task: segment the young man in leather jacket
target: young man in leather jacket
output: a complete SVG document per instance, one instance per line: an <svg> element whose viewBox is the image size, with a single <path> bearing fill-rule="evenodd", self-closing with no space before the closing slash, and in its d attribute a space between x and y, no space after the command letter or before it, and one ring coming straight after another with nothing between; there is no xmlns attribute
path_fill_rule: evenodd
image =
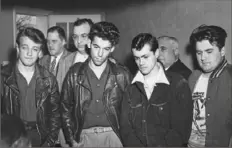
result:
<svg viewBox="0 0 232 148"><path fill-rule="evenodd" d="M57 82L55 76L47 70L41 66L36 62L38 59L43 47L45 43L45 38L43 34L40 30L31 27L27 27L19 32L16 39L17 46L18 58L16 63L11 63L1 67L1 114L5 114L14 115L20 117L25 123L28 134L31 139L32 145L37 147L42 146L55 146L58 136L58 132L60 127L60 122L59 103L60 105L59 92Z"/></svg>
<svg viewBox="0 0 232 148"><path fill-rule="evenodd" d="M115 63L109 60L109 56L114 50L119 41L119 32L117 28L114 24L107 22L100 22L93 25L90 31L89 36L91 41L89 45L90 49L90 57L83 63L76 63L70 68L64 80L61 95L62 115L63 129L66 140L71 146L76 147L121 147L122 145L119 136L119 120L122 95L126 87L130 82L130 75L128 70L117 62Z"/></svg>

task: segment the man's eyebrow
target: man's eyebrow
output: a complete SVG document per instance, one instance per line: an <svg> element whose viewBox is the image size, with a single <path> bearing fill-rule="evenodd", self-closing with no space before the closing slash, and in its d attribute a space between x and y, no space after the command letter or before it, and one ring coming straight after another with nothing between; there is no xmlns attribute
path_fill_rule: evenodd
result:
<svg viewBox="0 0 232 148"><path fill-rule="evenodd" d="M213 49L214 48L209 48L204 51L212 51Z"/></svg>

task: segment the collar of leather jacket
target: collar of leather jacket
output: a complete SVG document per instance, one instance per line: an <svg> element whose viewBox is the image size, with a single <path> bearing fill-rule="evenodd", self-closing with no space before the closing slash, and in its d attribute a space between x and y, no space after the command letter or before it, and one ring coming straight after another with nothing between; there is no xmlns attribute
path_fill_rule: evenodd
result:
<svg viewBox="0 0 232 148"><path fill-rule="evenodd" d="M114 63L109 60L108 59L107 63L109 66L110 71L109 69L109 75L118 75L120 73L117 68L117 66L116 68L117 63ZM78 75L86 75L86 73L85 73L88 66L89 61L91 60L90 56L81 66L79 70L79 71Z"/></svg>
<svg viewBox="0 0 232 148"><path fill-rule="evenodd" d="M5 82L6 84L15 88L17 88L16 75L16 64L12 65L13 64L8 64L10 65L7 65L2 68L1 75L6 77ZM36 79L45 79L49 77L49 72L44 68L40 65L39 64L35 64L35 71Z"/></svg>

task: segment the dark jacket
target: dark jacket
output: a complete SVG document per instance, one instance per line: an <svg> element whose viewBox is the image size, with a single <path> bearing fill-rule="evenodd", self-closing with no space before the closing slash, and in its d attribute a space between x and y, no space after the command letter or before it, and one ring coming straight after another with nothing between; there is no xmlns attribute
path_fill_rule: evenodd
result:
<svg viewBox="0 0 232 148"><path fill-rule="evenodd" d="M175 72L181 75L182 75L187 81L189 77L192 72L191 71L187 66L182 63L180 59L179 59L169 67L167 71L171 72Z"/></svg>
<svg viewBox="0 0 232 148"><path fill-rule="evenodd" d="M207 92L205 110L206 108L206 128L207 132L206 137L205 146L210 147L228 147L229 145L230 139L232 136L232 66L224 59L222 63L212 72L209 79ZM195 86L195 85L202 72L198 70L194 70L189 78L189 82L190 88L193 93Z"/></svg>
<svg viewBox="0 0 232 148"><path fill-rule="evenodd" d="M163 83L157 83L148 102L146 94L143 84L140 82L136 82L130 85L127 89L124 95L121 112L122 112L120 120L120 132L123 143L123 146L130 147L166 147L170 146L172 147L187 146L187 143L190 136L192 121L193 103L191 97L191 93L187 81L181 76L175 73L165 72L165 74L170 84L170 85Z"/></svg>
<svg viewBox="0 0 232 148"><path fill-rule="evenodd" d="M89 106L92 99L91 95L92 95L86 72L87 72L88 64L90 59L88 59L83 63L77 63L72 66L69 70L64 80L62 89L61 96L63 127L65 137L67 142L70 143L75 139L78 143L80 139L80 134L82 130L83 126L85 113ZM105 112L108 120L111 126L115 133L119 136L119 120L121 103L122 99L122 95L126 87L130 82L130 75L128 70L124 67L118 64L114 64L109 59L108 62L110 69L105 88L103 95L103 103L105 108Z"/></svg>
<svg viewBox="0 0 232 148"><path fill-rule="evenodd" d="M58 133L60 126L61 121L60 120L59 105L60 101L58 87L57 82L54 76L44 68L38 64L36 66L36 84L35 97L37 113L36 114L36 124L41 140L41 145L43 145L46 141L50 147L55 144L58 137ZM16 79L15 66L9 64L1 67L1 114L6 114L15 115L20 117L20 109L19 90Z"/></svg>

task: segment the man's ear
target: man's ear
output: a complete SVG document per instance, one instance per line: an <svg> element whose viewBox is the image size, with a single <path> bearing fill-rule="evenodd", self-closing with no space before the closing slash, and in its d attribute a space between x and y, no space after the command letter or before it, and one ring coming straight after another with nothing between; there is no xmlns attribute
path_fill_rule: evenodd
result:
<svg viewBox="0 0 232 148"><path fill-rule="evenodd" d="M64 39L62 39L62 45L64 46L66 44L66 40Z"/></svg>
<svg viewBox="0 0 232 148"><path fill-rule="evenodd" d="M38 54L39 59L43 57L43 53L41 49Z"/></svg>
<svg viewBox="0 0 232 148"><path fill-rule="evenodd" d="M155 52L155 54L156 60L158 58L160 53L160 49L158 47Z"/></svg>
<svg viewBox="0 0 232 148"><path fill-rule="evenodd" d="M110 52L112 53L114 51L115 47L114 45L113 47L112 47Z"/></svg>
<svg viewBox="0 0 232 148"><path fill-rule="evenodd" d="M20 48L18 44L16 42L15 50L16 48L16 53L17 59L19 57L19 53L20 49L18 48Z"/></svg>
<svg viewBox="0 0 232 148"><path fill-rule="evenodd" d="M221 56L225 56L225 49L226 48L222 47L220 52L221 54Z"/></svg>
<svg viewBox="0 0 232 148"><path fill-rule="evenodd" d="M17 51L17 56L19 53L19 46L16 42L16 46L15 47Z"/></svg>
<svg viewBox="0 0 232 148"><path fill-rule="evenodd" d="M87 47L90 48L91 42L91 41L92 40L88 39Z"/></svg>
<svg viewBox="0 0 232 148"><path fill-rule="evenodd" d="M174 48L173 51L176 57L179 53L179 52L178 48Z"/></svg>

